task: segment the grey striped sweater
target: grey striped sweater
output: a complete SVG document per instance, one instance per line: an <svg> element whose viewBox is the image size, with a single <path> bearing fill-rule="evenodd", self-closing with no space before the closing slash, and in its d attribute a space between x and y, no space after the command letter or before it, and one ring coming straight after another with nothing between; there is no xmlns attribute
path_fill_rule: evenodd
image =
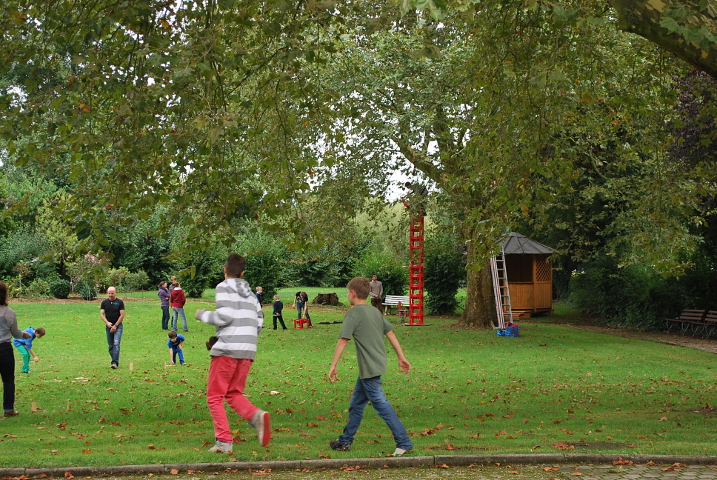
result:
<svg viewBox="0 0 717 480"><path fill-rule="evenodd" d="M257 348L257 338L263 326L263 314L261 306L248 283L244 279L229 278L216 286L216 311L204 310L198 310L195 317L203 322L215 326L218 339L210 351L210 356L227 356L238 359L254 359Z"/></svg>

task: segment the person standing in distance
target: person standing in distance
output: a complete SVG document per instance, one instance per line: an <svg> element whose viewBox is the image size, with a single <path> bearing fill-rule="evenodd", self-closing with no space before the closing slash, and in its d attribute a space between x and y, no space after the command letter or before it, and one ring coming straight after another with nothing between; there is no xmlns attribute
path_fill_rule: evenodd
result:
<svg viewBox="0 0 717 480"><path fill-rule="evenodd" d="M115 369L119 367L120 350L120 346L123 329L123 322L125 315L125 309L123 301L116 296L116 287L108 287L107 292L108 298L103 300L101 304L100 315L106 326L106 334L109 351L111 358L110 368Z"/></svg>
<svg viewBox="0 0 717 480"><path fill-rule="evenodd" d="M371 282L369 283L370 289L371 305L377 308L382 313L384 312L383 303L382 304L383 291L382 282L377 280L377 275L373 273Z"/></svg>

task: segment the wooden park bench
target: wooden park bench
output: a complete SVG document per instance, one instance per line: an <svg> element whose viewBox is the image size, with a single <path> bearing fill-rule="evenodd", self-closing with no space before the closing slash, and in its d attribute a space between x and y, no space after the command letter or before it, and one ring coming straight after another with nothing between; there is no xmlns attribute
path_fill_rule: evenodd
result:
<svg viewBox="0 0 717 480"><path fill-rule="evenodd" d="M668 333L673 326L678 325L683 333L687 333L688 330L692 329L694 335L705 327L706 324L704 319L708 311L704 310L686 309L681 312L679 317L671 319L666 319L668 327Z"/></svg>
<svg viewBox="0 0 717 480"><path fill-rule="evenodd" d="M704 318L705 325L704 329L707 337L711 336L717 329L717 311L712 310L707 312Z"/></svg>
<svg viewBox="0 0 717 480"><path fill-rule="evenodd" d="M406 296L386 295L386 296L382 303L383 303L385 313L389 313L390 307L398 307L399 302L401 303L403 310L407 309L409 302L409 298L410 297Z"/></svg>

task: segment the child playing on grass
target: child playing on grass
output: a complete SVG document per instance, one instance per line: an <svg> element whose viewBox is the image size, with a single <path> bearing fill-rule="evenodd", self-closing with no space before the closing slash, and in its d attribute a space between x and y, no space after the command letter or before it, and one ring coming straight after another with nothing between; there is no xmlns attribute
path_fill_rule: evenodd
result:
<svg viewBox="0 0 717 480"><path fill-rule="evenodd" d="M261 286L257 286L256 288L256 292L255 294L260 305L264 304L263 303L263 289Z"/></svg>
<svg viewBox="0 0 717 480"><path fill-rule="evenodd" d="M211 357L207 391L207 402L214 424L216 442L209 452L231 453L233 449L233 439L226 413L224 401L240 416L251 423L256 430L261 446L266 446L271 438L270 415L252 404L243 394L248 374L257 350L257 340L263 325L263 314L261 306L248 283L242 279L246 265L246 259L233 252L228 258L223 270L225 278L216 288L216 311L197 310L195 317L205 323L215 325L217 341L211 347L210 353Z"/></svg>
<svg viewBox="0 0 717 480"><path fill-rule="evenodd" d="M23 331L29 334L29 338L14 339L13 344L21 354L23 359L23 366L20 372L30 374L30 369L29 364L31 355L36 363L40 360L32 348L32 341L43 337L46 333L44 328L33 329L33 327L29 327Z"/></svg>
<svg viewBox="0 0 717 480"><path fill-rule="evenodd" d="M330 448L340 451L349 451L361 422L366 405L370 401L378 414L388 425L397 444L392 456L401 456L414 447L406 431L382 390L381 376L387 372L387 355L382 335L387 337L397 355L400 369L406 373L410 372L410 366L393 331L393 326L383 316L379 310L366 303L370 288L368 278L356 277L347 286L349 302L352 306L344 317L342 328L327 378L332 384L338 377L337 364L352 336L355 341L359 375L350 401L348 422L339 438L330 442Z"/></svg>
<svg viewBox="0 0 717 480"><path fill-rule="evenodd" d="M181 365L185 365L185 360L184 358L182 345L185 341L185 337L179 334L175 331L170 331L168 334L169 340L167 343L170 352L170 356L172 360L172 365L176 365L176 358L178 354Z"/></svg>
<svg viewBox="0 0 717 480"><path fill-rule="evenodd" d="M280 297L278 294L274 296L273 311L273 326L274 330L277 330L277 319L281 324L284 330L288 330L284 322L282 314L283 308L283 302L280 301Z"/></svg>

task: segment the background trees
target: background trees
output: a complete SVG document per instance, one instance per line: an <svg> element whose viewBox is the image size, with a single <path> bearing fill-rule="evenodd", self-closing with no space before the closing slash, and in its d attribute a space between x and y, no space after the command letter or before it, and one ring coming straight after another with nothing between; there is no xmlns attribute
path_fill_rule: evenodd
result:
<svg viewBox="0 0 717 480"><path fill-rule="evenodd" d="M457 2L449 11L411 11L412 2L399 2L404 11L382 2L271 2L212 0L195 4L136 0L122 4L100 1L85 5L60 0L50 7L14 0L3 2L0 80L2 159L10 218L2 245L15 244L10 235L36 235L55 255L49 263L57 276L67 276L65 262L79 260L86 250L107 256L109 267L147 272L152 284L172 270L181 272L196 293L216 279L219 253L235 247L257 255L249 275L270 289L289 278L321 285L339 285L356 272L378 273L397 290L405 279L397 273L406 259L404 207L387 207L384 195L408 196L413 209L424 208L466 247L468 300L461 321L469 325L491 325L493 306L485 260L494 252L499 236L517 227L560 249L567 278L602 256L614 257L617 270L631 266L660 275L682 275L698 263L695 256L710 228L715 163L708 158L714 112L695 105L711 105L704 86L690 110L676 92L688 91L686 66L646 41L618 32L615 12L606 4L586 6L581 2ZM390 187L411 181L413 194ZM672 4L668 17L680 16Z"/></svg>

